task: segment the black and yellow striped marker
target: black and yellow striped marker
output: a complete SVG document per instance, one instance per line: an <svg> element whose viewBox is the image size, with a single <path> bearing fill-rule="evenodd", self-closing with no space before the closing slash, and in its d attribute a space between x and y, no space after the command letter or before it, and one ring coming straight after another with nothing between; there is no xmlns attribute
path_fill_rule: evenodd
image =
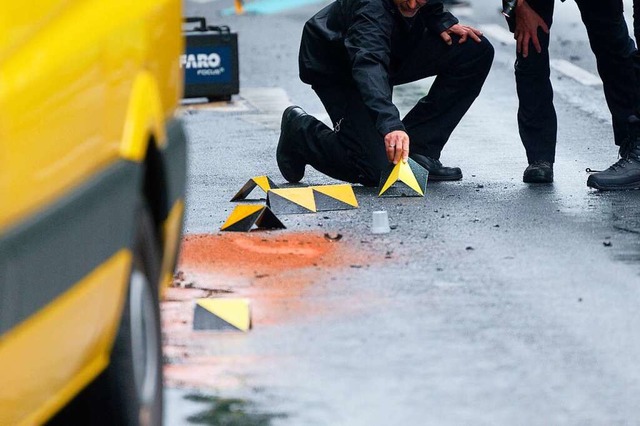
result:
<svg viewBox="0 0 640 426"><path fill-rule="evenodd" d="M248 232L255 228L258 229L287 229L284 225L268 207L260 204L245 204L236 206L220 230L223 231Z"/></svg>
<svg viewBox="0 0 640 426"><path fill-rule="evenodd" d="M313 191L316 204L316 210L319 211L344 210L353 209L359 207L355 194L351 185L345 184L340 184L336 185L312 186Z"/></svg>
<svg viewBox="0 0 640 426"><path fill-rule="evenodd" d="M258 176L250 179L233 197L230 201L236 201L245 200L252 191L257 187L261 188L266 194L269 190L278 188L270 178L266 176Z"/></svg>
<svg viewBox="0 0 640 426"><path fill-rule="evenodd" d="M410 157L406 163L402 161L395 165L391 165L388 170L383 173L380 180L379 191L378 197L387 196L391 197L396 196L423 196L425 195L428 178L428 171L413 160Z"/></svg>
<svg viewBox="0 0 640 426"><path fill-rule="evenodd" d="M228 330L241 331L245 332L251 329L251 314L249 301L245 299L219 298L221 299L197 299L194 312L193 327L194 330Z"/></svg>
<svg viewBox="0 0 640 426"><path fill-rule="evenodd" d="M287 188L270 190L267 195L267 203L274 213L279 214L313 213L321 211L342 210L358 208L358 203L355 194L351 185L345 184L331 185L315 186L299 188Z"/></svg>

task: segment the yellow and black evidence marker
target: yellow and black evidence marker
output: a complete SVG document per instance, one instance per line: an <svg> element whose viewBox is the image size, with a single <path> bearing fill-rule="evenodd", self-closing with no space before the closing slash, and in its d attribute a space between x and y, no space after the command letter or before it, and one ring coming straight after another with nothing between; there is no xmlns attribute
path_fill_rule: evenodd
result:
<svg viewBox="0 0 640 426"><path fill-rule="evenodd" d="M395 165L391 165L388 170L382 173L379 188L379 197L386 196L386 197L409 196L425 196L428 177L428 171L413 160L410 157L406 163L402 161Z"/></svg>
<svg viewBox="0 0 640 426"><path fill-rule="evenodd" d="M252 191L257 187L261 188L266 194L269 190L278 188L271 179L266 176L258 176L250 179L233 197L230 201L236 201L245 200Z"/></svg>
<svg viewBox="0 0 640 426"><path fill-rule="evenodd" d="M345 184L331 185L315 186L299 188L291 188L275 189L268 192L267 197L267 203L274 213L279 214L313 213L321 211L344 210L358 208L358 203L355 194L351 185Z"/></svg>
<svg viewBox="0 0 640 426"><path fill-rule="evenodd" d="M244 204L236 206L220 230L223 231L249 232L253 229L286 229L284 225L268 207L260 204Z"/></svg>
<svg viewBox="0 0 640 426"><path fill-rule="evenodd" d="M197 299L194 312L193 325L193 330L221 330L248 331L251 327L251 319L250 304L248 300L244 299L224 299Z"/></svg>

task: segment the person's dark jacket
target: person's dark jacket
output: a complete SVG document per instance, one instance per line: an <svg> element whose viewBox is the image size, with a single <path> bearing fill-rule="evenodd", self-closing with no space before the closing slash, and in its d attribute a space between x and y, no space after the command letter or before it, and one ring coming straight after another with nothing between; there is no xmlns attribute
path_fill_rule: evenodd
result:
<svg viewBox="0 0 640 426"><path fill-rule="evenodd" d="M420 9L414 18L403 18L393 0L337 0L308 20L304 27L299 57L300 77L303 82L316 86L329 85L356 85L375 122L378 130L383 136L394 130L405 130L396 107L392 103L392 93L390 77L397 59L408 53L426 30L439 34L459 22L454 16L444 10L440 0L432 0Z"/></svg>

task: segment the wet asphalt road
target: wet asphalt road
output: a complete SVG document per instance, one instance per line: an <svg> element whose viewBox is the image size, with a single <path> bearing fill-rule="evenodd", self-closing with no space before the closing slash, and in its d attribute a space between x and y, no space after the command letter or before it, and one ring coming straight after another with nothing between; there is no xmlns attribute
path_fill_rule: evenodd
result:
<svg viewBox="0 0 640 426"><path fill-rule="evenodd" d="M587 188L585 168L604 169L617 159L601 87L587 86L554 70L552 74L559 120L559 139L554 185L529 187L520 180L527 161L518 137L515 114L517 108L513 75L513 46L490 37L497 51L494 66L482 93L445 148L442 162L462 167L465 178L461 182L429 183L426 198L378 199L372 189L356 188L360 210L280 217L290 231L318 231L344 234L339 244L371 253L370 262L355 268L329 270L301 296L309 306L320 305L326 314L264 326L257 324L247 335L215 334L198 349L219 358L225 378L236 378L236 385L198 389L218 402L238 397L244 410L254 414L235 424L309 425L550 425L640 425L639 313L640 285L640 192L598 193ZM186 2L188 15L205 15L215 24L227 24L240 35L241 92L232 105L184 111L190 143L190 159L186 234L216 233L233 207L227 200L251 177L265 174L283 185L274 157L281 111L291 102L320 117L324 110L310 88L297 80L297 50L303 22L325 2L270 15L221 16L219 11L233 4L224 0L208 2ZM551 53L595 74L595 65L573 4L558 4ZM167 424L193 424L185 419L213 401L183 401L193 390L170 389L167 407ZM462 22L488 28L504 25L493 2L476 0L472 9L460 12ZM394 96L401 112L407 112L432 82L428 80L396 88ZM374 236L369 233L371 211L386 210L394 228L389 235ZM336 183L308 168L303 184Z"/></svg>

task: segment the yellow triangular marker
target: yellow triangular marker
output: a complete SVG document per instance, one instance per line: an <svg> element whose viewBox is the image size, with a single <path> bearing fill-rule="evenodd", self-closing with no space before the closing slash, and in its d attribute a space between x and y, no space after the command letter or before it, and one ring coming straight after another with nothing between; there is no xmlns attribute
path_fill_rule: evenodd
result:
<svg viewBox="0 0 640 426"><path fill-rule="evenodd" d="M402 166L403 162L401 160L399 163L395 165L387 180L382 188L379 193L379 197L381 195L389 189L398 179L400 174L400 170Z"/></svg>
<svg viewBox="0 0 640 426"><path fill-rule="evenodd" d="M275 189L270 191L273 193L292 202L301 206L313 212L316 212L316 208L314 196L313 191L311 187L305 187L303 188L297 188Z"/></svg>
<svg viewBox="0 0 640 426"><path fill-rule="evenodd" d="M259 177L254 177L253 180L263 191L267 192L272 189L269 180L267 176L257 176Z"/></svg>
<svg viewBox="0 0 640 426"><path fill-rule="evenodd" d="M407 185L419 194L424 196L424 193L422 189L408 163L400 161L399 175L398 180L399 180Z"/></svg>
<svg viewBox="0 0 640 426"><path fill-rule="evenodd" d="M313 189L328 196L336 199L350 205L354 207L358 207L358 203L355 194L351 185L345 184L335 185L313 186Z"/></svg>
<svg viewBox="0 0 640 426"><path fill-rule="evenodd" d="M264 208L264 205L237 205L225 223L220 229L223 230L243 219L255 213Z"/></svg>
<svg viewBox="0 0 640 426"><path fill-rule="evenodd" d="M251 327L251 318L249 301L245 299L198 299L197 304L208 311L242 331L248 331Z"/></svg>
<svg viewBox="0 0 640 426"><path fill-rule="evenodd" d="M275 189L278 187L267 176L263 175L263 176L254 177L247 181L243 187L232 197L230 201L238 201L245 200L248 196L254 189L257 186L266 193L271 189Z"/></svg>

